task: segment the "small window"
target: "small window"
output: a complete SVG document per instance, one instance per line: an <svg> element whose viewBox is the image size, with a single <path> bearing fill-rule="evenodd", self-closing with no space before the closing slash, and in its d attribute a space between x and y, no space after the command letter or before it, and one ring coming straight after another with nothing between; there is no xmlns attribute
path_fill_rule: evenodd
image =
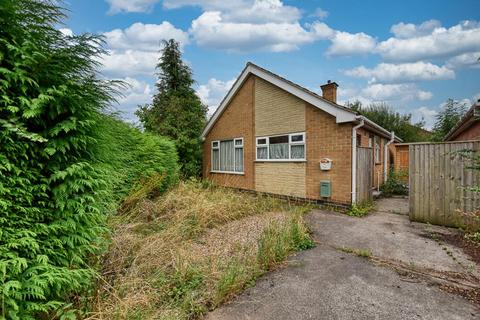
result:
<svg viewBox="0 0 480 320"><path fill-rule="evenodd" d="M220 141L212 141L212 172L237 173L243 173L244 168L243 153L243 138L236 138L236 139Z"/></svg>
<svg viewBox="0 0 480 320"><path fill-rule="evenodd" d="M291 135L291 141L292 143L299 142L303 142L304 140L304 135L302 134L293 134L295 135Z"/></svg>
<svg viewBox="0 0 480 320"><path fill-rule="evenodd" d="M257 138L256 153L256 160L270 160L274 161L291 160L305 160L305 133L296 133L290 134L267 137L261 137Z"/></svg>
<svg viewBox="0 0 480 320"><path fill-rule="evenodd" d="M235 139L235 147L243 147L243 139L241 138L237 139Z"/></svg>
<svg viewBox="0 0 480 320"><path fill-rule="evenodd" d="M369 137L368 143L368 147L372 148L373 146L373 137L371 134Z"/></svg>
<svg viewBox="0 0 480 320"><path fill-rule="evenodd" d="M267 143L267 138L257 138L257 145L266 145Z"/></svg>

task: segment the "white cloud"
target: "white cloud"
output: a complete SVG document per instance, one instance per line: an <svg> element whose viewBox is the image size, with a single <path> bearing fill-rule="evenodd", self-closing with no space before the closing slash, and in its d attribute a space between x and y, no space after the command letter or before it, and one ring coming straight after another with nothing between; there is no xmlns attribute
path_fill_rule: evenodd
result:
<svg viewBox="0 0 480 320"><path fill-rule="evenodd" d="M480 68L480 62L479 60L480 56L480 52L470 52L472 53L467 53L456 56L452 58L448 59L446 65L450 68L458 69L459 68Z"/></svg>
<svg viewBox="0 0 480 320"><path fill-rule="evenodd" d="M226 11L225 15L225 19L230 22L239 22L262 23L268 22L289 23L297 21L301 18L301 14L298 8L290 6L284 6L280 0L255 0L252 5L247 5L244 7Z"/></svg>
<svg viewBox="0 0 480 320"><path fill-rule="evenodd" d="M410 35L414 36L410 38L397 38L393 37L379 43L376 50L385 60L392 61L416 61L441 57L449 57L469 52L476 52L480 51L480 26L478 22L474 21L464 21L448 29L441 27L436 27L427 35L415 35L415 32Z"/></svg>
<svg viewBox="0 0 480 320"><path fill-rule="evenodd" d="M242 0L232 0L228 1L222 0L163 0L163 6L168 9L175 9L180 8L186 6L196 6L200 7L205 10L225 10L229 9L231 10L239 8L252 3L252 1Z"/></svg>
<svg viewBox="0 0 480 320"><path fill-rule="evenodd" d="M150 12L154 6L160 0L107 0L105 1L111 5L108 12L110 14L115 14L123 12Z"/></svg>
<svg viewBox="0 0 480 320"><path fill-rule="evenodd" d="M124 50L117 51L115 50L110 50L108 56L102 57L101 61L103 65L102 68L102 72L109 77L120 77L140 75L153 75L159 54L154 51Z"/></svg>
<svg viewBox="0 0 480 320"><path fill-rule="evenodd" d="M419 89L413 84L380 84L378 83L369 85L361 91L362 96L374 101L392 101L399 100L403 101L418 100L427 100L432 98L433 94L427 91L423 91Z"/></svg>
<svg viewBox="0 0 480 320"><path fill-rule="evenodd" d="M171 23L165 21L159 24L151 24L135 23L125 29L115 29L104 33L107 48L110 54L102 58L103 67L102 70L107 76L120 77L140 75L153 75L161 47L161 40L173 38L179 42L181 47L188 43L189 39L187 33L180 29L174 27Z"/></svg>
<svg viewBox="0 0 480 320"><path fill-rule="evenodd" d="M123 93L123 96L118 99L119 109L122 113L123 118L130 121L135 121L136 117L134 113L139 105L141 105L152 102L152 98L154 93L154 89L149 83L130 77L125 78L121 79L129 85L126 88Z"/></svg>
<svg viewBox="0 0 480 320"><path fill-rule="evenodd" d="M59 30L62 34L66 36L70 36L70 37L74 35L73 31L71 29L67 28L60 28Z"/></svg>
<svg viewBox="0 0 480 320"><path fill-rule="evenodd" d="M392 26L390 30L397 38L403 38L403 39L415 37L422 36L430 34L437 28L441 27L441 23L437 20L432 19L424 22L419 25L415 25L410 23L406 24L401 22Z"/></svg>
<svg viewBox="0 0 480 320"><path fill-rule="evenodd" d="M205 84L200 85L196 91L201 100L204 104L208 105L208 114L211 115L214 113L221 101L235 82L235 78L228 81L223 81L212 78Z"/></svg>
<svg viewBox="0 0 480 320"><path fill-rule="evenodd" d="M374 38L362 32L353 34L347 32L337 31L334 36L331 40L332 42L331 46L327 49L327 54L332 56L371 53L375 49L376 41Z"/></svg>
<svg viewBox="0 0 480 320"><path fill-rule="evenodd" d="M320 8L316 8L316 9L312 15L311 16L315 17L322 20L327 18L329 14L329 12Z"/></svg>
<svg viewBox="0 0 480 320"><path fill-rule="evenodd" d="M104 33L105 39L109 48L114 49L128 49L143 50L158 51L162 40L167 40L172 38L179 42L182 46L188 43L188 34L184 31L175 27L169 21L164 21L160 24L145 24L138 22L133 24L125 29L116 29Z"/></svg>
<svg viewBox="0 0 480 320"><path fill-rule="evenodd" d="M344 71L347 75L359 78L370 78L370 83L379 82L385 82L389 83L396 82L423 81L421 80L434 80L453 79L456 73L445 66L440 66L420 61L413 63L395 64L381 63L374 68L367 68L363 66Z"/></svg>
<svg viewBox="0 0 480 320"><path fill-rule="evenodd" d="M417 108L413 110L412 109L411 115L412 113L412 122L417 123L415 122L419 122L423 120L425 123L425 127L427 130L431 130L435 122L435 118L438 113L439 112L435 110L424 106L423 107Z"/></svg>
<svg viewBox="0 0 480 320"><path fill-rule="evenodd" d="M312 42L325 36L325 32L329 29L326 25L317 23L310 26L310 30L304 29L298 22L288 23L280 23L270 22L261 24L229 22L225 20L223 14L219 11L207 11L192 22L192 26L190 32L198 45L213 48L239 52L252 51L271 51L275 52L297 50L300 45Z"/></svg>

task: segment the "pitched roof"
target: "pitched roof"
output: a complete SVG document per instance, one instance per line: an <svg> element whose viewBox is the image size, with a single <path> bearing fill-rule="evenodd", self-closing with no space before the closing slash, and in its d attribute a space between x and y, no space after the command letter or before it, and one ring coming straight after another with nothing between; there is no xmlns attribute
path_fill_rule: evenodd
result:
<svg viewBox="0 0 480 320"><path fill-rule="evenodd" d="M443 140L446 141L453 139L457 136L462 132L472 125L474 121L480 120L480 99L476 104L475 102L465 114L457 123L447 134L444 138Z"/></svg>
<svg viewBox="0 0 480 320"><path fill-rule="evenodd" d="M249 75L252 74L278 87L303 100L331 115L335 117L337 123L342 123L358 121L362 119L371 127L386 137L390 137L390 132L378 125L350 109L335 103L324 98L318 94L307 89L272 72L250 62L248 62L242 72L224 98L217 109L209 120L202 133L202 140L206 136L242 85ZM397 141L402 141L397 137L395 137Z"/></svg>

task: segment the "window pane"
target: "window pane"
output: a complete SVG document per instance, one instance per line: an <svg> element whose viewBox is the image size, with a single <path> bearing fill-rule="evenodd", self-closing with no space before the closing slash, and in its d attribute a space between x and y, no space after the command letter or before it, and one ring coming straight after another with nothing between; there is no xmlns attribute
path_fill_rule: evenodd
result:
<svg viewBox="0 0 480 320"><path fill-rule="evenodd" d="M267 142L266 138L260 138L262 139L257 139L257 145L265 145Z"/></svg>
<svg viewBox="0 0 480 320"><path fill-rule="evenodd" d="M269 143L272 144L280 144L287 143L288 145L288 135L284 135L286 136L282 136L270 137L269 139Z"/></svg>
<svg viewBox="0 0 480 320"><path fill-rule="evenodd" d="M269 155L269 159L288 159L288 154L289 144L287 143L276 143L272 144L270 141Z"/></svg>
<svg viewBox="0 0 480 320"><path fill-rule="evenodd" d="M291 148L291 158L294 159L304 159L305 157L305 146L303 145L292 145Z"/></svg>
<svg viewBox="0 0 480 320"><path fill-rule="evenodd" d="M213 150L212 157L212 170L217 171L218 171L220 167L219 154L219 150Z"/></svg>
<svg viewBox="0 0 480 320"><path fill-rule="evenodd" d="M235 141L235 145L238 146L242 146L243 144L243 143L242 139L236 139Z"/></svg>
<svg viewBox="0 0 480 320"><path fill-rule="evenodd" d="M221 141L220 144L220 171L234 171L234 145L233 140L229 140L227 141Z"/></svg>
<svg viewBox="0 0 480 320"><path fill-rule="evenodd" d="M302 142L303 140L303 135L299 134L300 135L292 135L291 137L291 141L294 142Z"/></svg>
<svg viewBox="0 0 480 320"><path fill-rule="evenodd" d="M268 159L267 147L257 147L257 159Z"/></svg>
<svg viewBox="0 0 480 320"><path fill-rule="evenodd" d="M212 147L217 148L218 146L218 141L216 141L212 143Z"/></svg>
<svg viewBox="0 0 480 320"><path fill-rule="evenodd" d="M236 148L235 151L235 171L238 172L243 172L243 148Z"/></svg>

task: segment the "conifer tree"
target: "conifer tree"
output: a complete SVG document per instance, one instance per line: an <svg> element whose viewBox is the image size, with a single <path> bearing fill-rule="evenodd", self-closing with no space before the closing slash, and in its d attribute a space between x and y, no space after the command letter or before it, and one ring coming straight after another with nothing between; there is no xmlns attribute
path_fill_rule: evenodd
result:
<svg viewBox="0 0 480 320"><path fill-rule="evenodd" d="M452 99L448 99L440 112L436 116L436 121L433 128L434 133L433 140L436 141L442 141L443 139L456 124L462 118L466 111L466 105Z"/></svg>
<svg viewBox="0 0 480 320"><path fill-rule="evenodd" d="M161 135L169 137L176 143L182 173L184 177L196 176L200 174L202 157L200 136L206 120L206 108L201 102L192 87L194 83L191 70L183 61L178 41L171 39L163 42L163 47L157 67L158 81L156 85L158 91L154 97L152 105L146 105L139 108L136 113L144 127L146 131L154 132Z"/></svg>
<svg viewBox="0 0 480 320"><path fill-rule="evenodd" d="M1 0L0 5L0 295L0 319L23 319L55 318L52 312L73 318L74 314L67 302L69 296L89 286L93 271L88 265L88 258L98 251L103 234L105 217L102 199L106 184L101 171L93 165L91 148L95 143L95 118L112 101L115 91L110 82L97 79L98 57L104 54L101 37L90 35L66 36L57 29L65 15L53 0Z"/></svg>

